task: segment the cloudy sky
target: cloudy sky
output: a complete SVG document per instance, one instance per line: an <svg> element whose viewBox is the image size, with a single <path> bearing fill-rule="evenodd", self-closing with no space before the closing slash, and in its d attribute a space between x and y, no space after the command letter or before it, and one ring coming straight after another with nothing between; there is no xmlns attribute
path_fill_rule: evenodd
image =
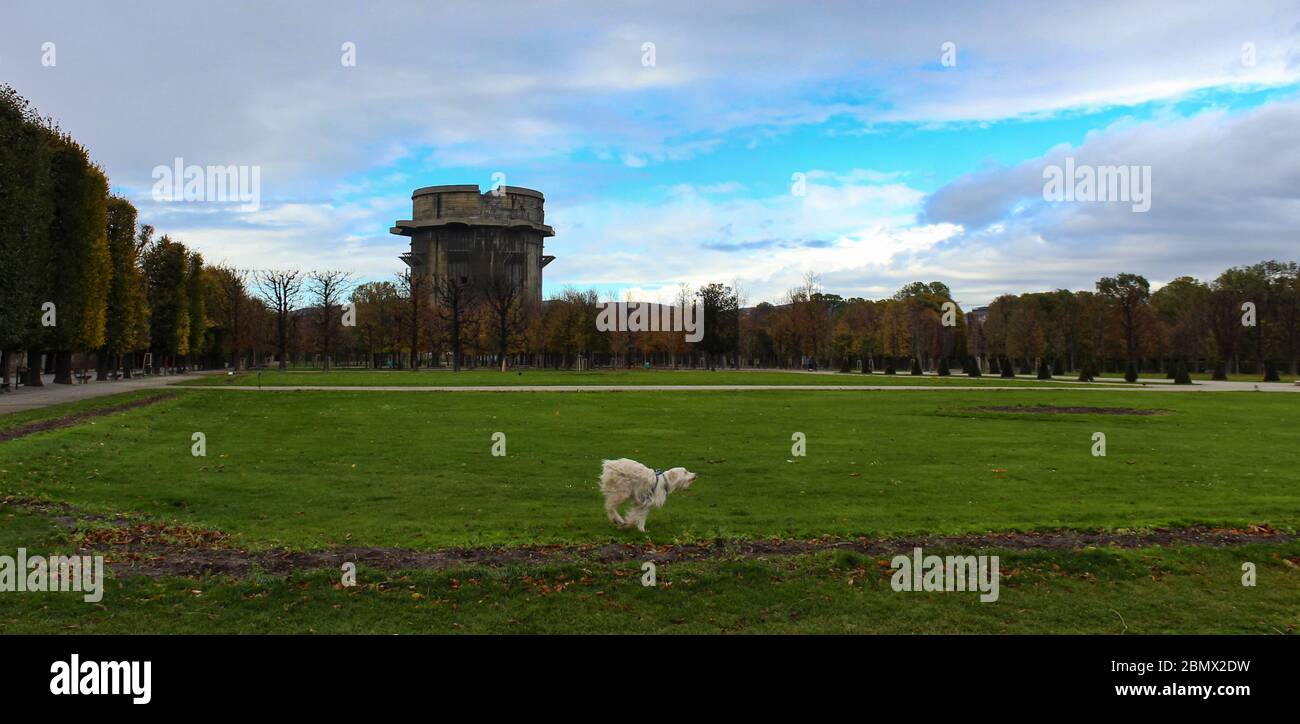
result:
<svg viewBox="0 0 1300 724"><path fill-rule="evenodd" d="M1184 274L1210 278L1226 267L1273 258L1300 259L1300 2L1100 2L1068 7L1053 3L745 2L340 2L47 2L6 7L0 29L0 82L9 83L91 148L118 193L134 199L145 221L201 250L211 263L351 269L361 279L392 278L406 239L387 233L394 220L410 218L410 191L426 184L477 183L486 191L500 172L509 184L542 190L556 236L548 242L547 292L572 285L665 300L680 284L739 283L749 302L776 301L809 270L839 294L883 297L914 280L945 280L967 308L1006 292L1091 287L1097 277L1131 270L1160 283ZM255 212L231 203L154 200L154 168L184 164L258 166L261 200ZM1045 200L1043 170L1069 159L1079 167L1132 166L1150 169L1149 212L1113 199Z"/></svg>

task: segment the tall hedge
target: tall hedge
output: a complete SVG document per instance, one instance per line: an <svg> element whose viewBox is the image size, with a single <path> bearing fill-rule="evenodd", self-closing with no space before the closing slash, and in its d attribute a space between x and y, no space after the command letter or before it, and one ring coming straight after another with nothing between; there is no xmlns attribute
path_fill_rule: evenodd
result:
<svg viewBox="0 0 1300 724"><path fill-rule="evenodd" d="M107 209L108 185L106 175L91 162L86 149L65 134L59 134L52 141L51 171L54 214L49 230L48 242L57 261L53 266L53 285L49 292L57 312L57 323L52 329L50 344L56 351L55 383L71 384L71 355L73 351L88 350L101 347L104 341L107 299L111 269L107 237Z"/></svg>
<svg viewBox="0 0 1300 724"><path fill-rule="evenodd" d="M189 353L191 318L189 308L188 280L191 261L189 252L183 244L164 235L155 242L149 244L142 254L142 267L145 277L150 309L150 348L153 353L153 365L155 369L174 365L176 356L183 356Z"/></svg>
<svg viewBox="0 0 1300 724"><path fill-rule="evenodd" d="M47 241L53 213L50 172L51 150L49 143L51 132L29 103L8 86L0 86L0 350L4 350L6 364L10 353L21 350L41 349L45 330L40 326L41 304L47 300L51 280L53 256Z"/></svg>
<svg viewBox="0 0 1300 724"><path fill-rule="evenodd" d="M117 355L126 355L148 346L148 308L143 275L140 269L135 235L137 216L136 208L127 199L112 197L108 200L107 233L111 270L111 276L107 298L107 313L104 346L102 350L101 370L114 363Z"/></svg>
<svg viewBox="0 0 1300 724"><path fill-rule="evenodd" d="M203 274L203 258L197 251L188 254L185 284L187 299L188 328L189 338L187 346L189 355L196 356L203 353L208 324L206 301L207 296L205 287L207 276Z"/></svg>

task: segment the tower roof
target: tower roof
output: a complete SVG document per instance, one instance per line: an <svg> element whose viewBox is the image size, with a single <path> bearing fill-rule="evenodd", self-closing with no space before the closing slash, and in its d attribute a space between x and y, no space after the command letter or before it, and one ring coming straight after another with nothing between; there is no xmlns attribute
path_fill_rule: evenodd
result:
<svg viewBox="0 0 1300 724"><path fill-rule="evenodd" d="M460 226L483 226L532 230L545 237L555 236L553 228L544 223L544 195L537 190L514 186L502 186L482 193L478 185L461 184L457 185L438 185L419 188L412 193L413 218L395 222L389 233L412 237L419 229Z"/></svg>

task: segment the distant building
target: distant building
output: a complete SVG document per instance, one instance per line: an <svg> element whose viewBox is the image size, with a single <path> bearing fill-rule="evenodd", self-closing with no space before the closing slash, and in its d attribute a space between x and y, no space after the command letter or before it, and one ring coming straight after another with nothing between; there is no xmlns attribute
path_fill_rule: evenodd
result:
<svg viewBox="0 0 1300 724"><path fill-rule="evenodd" d="M975 307L966 313L966 317L968 321L974 321L982 323L986 320L989 312L989 306Z"/></svg>
<svg viewBox="0 0 1300 724"><path fill-rule="evenodd" d="M428 278L430 293L449 279L470 284L484 283L494 275L504 273L524 288L523 298L539 309L542 301L542 269L556 257L544 255L544 239L554 235L554 230L544 223L544 198L541 192L525 188L505 186L481 194L477 185L442 185L417 189L412 195L413 209L411 220L399 220L389 233L410 237L410 251L400 256L414 274Z"/></svg>

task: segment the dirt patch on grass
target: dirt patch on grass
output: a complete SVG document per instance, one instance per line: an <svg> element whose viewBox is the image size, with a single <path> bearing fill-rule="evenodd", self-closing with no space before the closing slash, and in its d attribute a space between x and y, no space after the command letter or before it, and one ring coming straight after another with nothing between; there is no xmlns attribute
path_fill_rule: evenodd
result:
<svg viewBox="0 0 1300 724"><path fill-rule="evenodd" d="M907 536L892 538L842 538L734 540L683 544L621 543L507 546L426 550L352 546L319 551L266 550L250 551L236 549L223 531L155 522L119 515L107 516L82 513L69 504L12 496L0 499L0 505L19 507L52 517L69 530L79 530L79 553L104 555L107 566L118 575L174 576L190 577L211 574L243 576L255 568L271 575L326 569L337 570L346 562L381 570L438 570L467 566L533 566L571 562L615 563L652 561L659 563L756 559L842 550L873 556L891 556L918 548L948 550L1070 551L1091 548L1137 548L1174 545L1221 547L1263 543L1282 543L1298 540L1300 536L1278 532L1266 523L1239 528L1197 526L1130 531L1087 531L997 532L951 536Z"/></svg>
<svg viewBox="0 0 1300 724"><path fill-rule="evenodd" d="M190 547L152 543L99 546L90 550L105 553L109 567L119 574L191 576L207 574L246 575L254 566L269 574L285 575L297 571L324 569L338 570L345 561L380 570L436 570L471 565L504 566L583 562L613 563L654 561L660 563L761 558L843 550L874 556L888 556L920 548L1030 550L1074 550L1092 547L1136 548L1167 545L1230 546L1247 544L1288 542L1296 538L1262 525L1239 529L1201 527L1173 528L1131 533L1066 531L866 539L825 538L809 540L785 540L724 541L675 545L635 544L606 544L437 549L430 551L391 548L349 547L323 551L272 550L251 552L225 548Z"/></svg>
<svg viewBox="0 0 1300 724"><path fill-rule="evenodd" d="M21 425L5 430L0 430L0 443L40 432L72 426L87 420L154 404L177 396L177 392L167 392L113 405L93 409L66 416L37 421Z"/></svg>
<svg viewBox="0 0 1300 724"><path fill-rule="evenodd" d="M1034 414L1090 414L1113 415L1157 416L1172 414L1168 410L1144 408L1096 407L1024 406L985 406L971 409L986 412L1000 412Z"/></svg>
<svg viewBox="0 0 1300 724"><path fill-rule="evenodd" d="M82 534L82 547L107 550L138 548L188 549L219 549L229 547L230 536L220 531L170 524L128 521L113 526L91 528Z"/></svg>

